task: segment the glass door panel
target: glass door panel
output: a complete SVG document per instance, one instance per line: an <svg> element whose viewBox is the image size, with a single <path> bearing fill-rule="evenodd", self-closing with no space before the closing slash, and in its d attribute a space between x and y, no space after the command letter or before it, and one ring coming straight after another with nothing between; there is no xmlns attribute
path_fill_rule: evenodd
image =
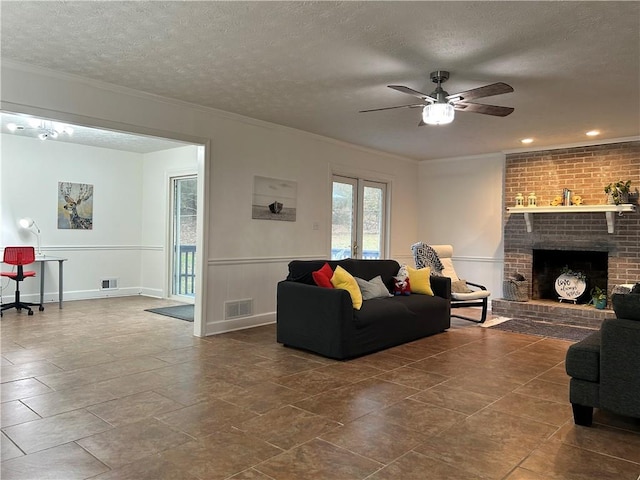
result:
<svg viewBox="0 0 640 480"><path fill-rule="evenodd" d="M384 189L365 182L363 190L363 201L362 228L363 236L361 244L363 245L361 258L368 259L378 259L382 258L383 247L384 217Z"/></svg>
<svg viewBox="0 0 640 480"><path fill-rule="evenodd" d="M195 297L195 270L197 211L197 176L172 177L172 258L170 263L171 267L171 295L180 296Z"/></svg>
<svg viewBox="0 0 640 480"><path fill-rule="evenodd" d="M353 257L354 253L352 249L356 243L355 214L357 180L348 178L335 176L333 181L332 202L332 227L331 250L331 259L335 260Z"/></svg>

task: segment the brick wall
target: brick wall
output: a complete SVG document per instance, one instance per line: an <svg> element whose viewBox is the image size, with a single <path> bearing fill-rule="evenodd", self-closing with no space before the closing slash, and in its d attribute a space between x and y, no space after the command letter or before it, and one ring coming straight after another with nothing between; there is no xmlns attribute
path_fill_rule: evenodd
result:
<svg viewBox="0 0 640 480"><path fill-rule="evenodd" d="M562 195L563 188L569 188L573 195L580 195L586 205L606 204L604 186L611 182L630 179L632 183L632 202L637 203L640 180L640 141L512 154L506 156L504 227L505 279L517 271L531 279L532 269L532 248L568 250L593 250L609 252L608 277L608 293L616 284L640 281L640 211L615 218L615 230L613 234L608 234L605 213L541 214L534 216L532 233L527 233L523 214L508 214L506 208L515 205L515 195L521 192L525 197L532 192L536 193L539 206L548 206L556 195Z"/></svg>

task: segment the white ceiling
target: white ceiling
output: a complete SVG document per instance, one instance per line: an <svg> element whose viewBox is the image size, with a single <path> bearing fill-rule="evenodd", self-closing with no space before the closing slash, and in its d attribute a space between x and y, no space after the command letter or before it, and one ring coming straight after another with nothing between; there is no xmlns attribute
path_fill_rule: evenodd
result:
<svg viewBox="0 0 640 480"><path fill-rule="evenodd" d="M601 139L624 138L640 134L640 2L238 2L98 2L2 1L1 57L256 118L420 160L480 154L522 148L520 138L534 137L532 148L586 142L585 131L598 128ZM428 73L438 69L451 71L451 78L444 86L449 94L500 81L512 85L516 92L478 100L478 102L515 107L515 112L506 118L459 112L451 126L418 126L420 109L401 109L364 114L358 110L414 103L414 98L386 87L398 83L429 94L433 89Z"/></svg>

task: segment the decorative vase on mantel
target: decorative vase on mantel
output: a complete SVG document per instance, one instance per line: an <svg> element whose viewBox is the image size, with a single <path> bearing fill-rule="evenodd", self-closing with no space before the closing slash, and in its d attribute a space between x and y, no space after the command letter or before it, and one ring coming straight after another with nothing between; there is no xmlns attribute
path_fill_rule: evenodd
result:
<svg viewBox="0 0 640 480"><path fill-rule="evenodd" d="M620 180L620 181L613 183L608 184L604 189L604 191L607 195L607 204L613 205L624 204L629 203L629 194L630 190L631 182L630 180L624 181Z"/></svg>
<svg viewBox="0 0 640 480"><path fill-rule="evenodd" d="M608 193L607 196L607 204L611 205L624 204L629 203L629 194L626 192L618 192L618 198L614 197L613 193Z"/></svg>

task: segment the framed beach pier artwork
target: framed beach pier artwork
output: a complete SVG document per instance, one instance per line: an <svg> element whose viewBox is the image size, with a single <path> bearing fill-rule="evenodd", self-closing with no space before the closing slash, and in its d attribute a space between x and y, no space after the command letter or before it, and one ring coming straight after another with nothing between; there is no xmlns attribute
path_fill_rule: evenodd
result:
<svg viewBox="0 0 640 480"><path fill-rule="evenodd" d="M286 221L296 221L297 183L293 181L259 176L254 176L254 185L252 203L252 219Z"/></svg>

